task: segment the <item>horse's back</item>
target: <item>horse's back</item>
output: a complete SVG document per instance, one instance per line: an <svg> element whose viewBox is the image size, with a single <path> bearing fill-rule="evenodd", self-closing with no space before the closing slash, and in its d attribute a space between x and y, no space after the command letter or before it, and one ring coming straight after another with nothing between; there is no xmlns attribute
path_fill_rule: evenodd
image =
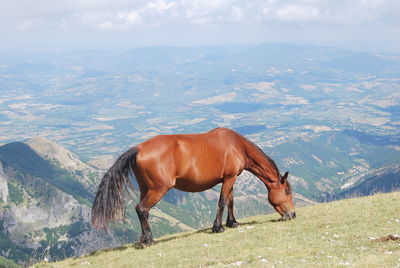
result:
<svg viewBox="0 0 400 268"><path fill-rule="evenodd" d="M245 166L243 147L239 135L229 129L219 128L206 133L192 134L164 135L160 135L138 145L139 152L137 160L137 164L139 168L146 171L147 180L154 180L158 177L169 177L167 178L159 178L159 180L170 180L172 185L179 189L187 191L201 191L209 188L220 182L224 177L238 175Z"/></svg>
<svg viewBox="0 0 400 268"><path fill-rule="evenodd" d="M240 146L239 136L237 133L229 129L223 128L217 128L208 132L195 134L182 134L162 135L158 135L138 145L138 150L145 151L147 155L154 153L158 154L163 153L166 151L172 152L175 150L179 150L190 152L192 155L196 150L206 147L220 152L225 151L227 147Z"/></svg>

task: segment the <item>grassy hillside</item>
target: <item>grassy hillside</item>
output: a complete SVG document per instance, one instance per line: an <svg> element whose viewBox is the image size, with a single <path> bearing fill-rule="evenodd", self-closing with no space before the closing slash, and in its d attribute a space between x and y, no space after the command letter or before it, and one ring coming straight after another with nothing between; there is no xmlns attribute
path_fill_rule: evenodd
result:
<svg viewBox="0 0 400 268"><path fill-rule="evenodd" d="M229 229L224 233L212 234L209 229L184 233L160 238L158 244L144 249L138 249L138 244L129 244L123 247L110 250L96 251L90 255L79 258L69 259L55 263L41 263L35 267L222 267L226 266L257 267L342 267L346 266L367 267L400 267L400 248L399 241L378 242L373 239L393 234L400 234L400 193L396 192L388 194L378 194L373 196L339 201L311 206L298 209L298 217L294 220L287 222L277 222L278 214L254 217L241 220L242 225L236 229Z"/></svg>

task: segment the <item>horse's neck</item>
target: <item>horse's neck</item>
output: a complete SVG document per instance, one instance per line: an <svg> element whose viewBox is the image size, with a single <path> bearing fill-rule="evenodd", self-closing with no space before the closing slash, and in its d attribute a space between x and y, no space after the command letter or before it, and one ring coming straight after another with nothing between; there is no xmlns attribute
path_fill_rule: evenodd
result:
<svg viewBox="0 0 400 268"><path fill-rule="evenodd" d="M254 145L246 141L246 151L248 159L247 164L248 162L246 169L261 179L264 183L278 180L277 179L277 170L276 168L262 151Z"/></svg>

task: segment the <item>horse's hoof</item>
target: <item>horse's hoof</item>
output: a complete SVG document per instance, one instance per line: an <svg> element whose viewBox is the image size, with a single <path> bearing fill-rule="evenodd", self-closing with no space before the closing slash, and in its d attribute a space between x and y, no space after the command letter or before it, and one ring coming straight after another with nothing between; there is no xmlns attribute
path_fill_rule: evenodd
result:
<svg viewBox="0 0 400 268"><path fill-rule="evenodd" d="M152 241L146 243L142 242L140 243L142 246L142 248L145 248L158 243L158 242L152 240Z"/></svg>
<svg viewBox="0 0 400 268"><path fill-rule="evenodd" d="M225 231L224 227L222 226L216 227L214 226L212 230L213 233L221 233Z"/></svg>
<svg viewBox="0 0 400 268"><path fill-rule="evenodd" d="M136 249L141 249L145 248L145 247L142 242L138 242L134 243L133 247Z"/></svg>
<svg viewBox="0 0 400 268"><path fill-rule="evenodd" d="M159 242L154 241L151 237L150 239L141 239L140 241L140 245L143 247L141 248L145 248L158 243Z"/></svg>
<svg viewBox="0 0 400 268"><path fill-rule="evenodd" d="M232 228L236 228L241 225L239 223L235 221L236 222L230 222L225 225L228 227Z"/></svg>

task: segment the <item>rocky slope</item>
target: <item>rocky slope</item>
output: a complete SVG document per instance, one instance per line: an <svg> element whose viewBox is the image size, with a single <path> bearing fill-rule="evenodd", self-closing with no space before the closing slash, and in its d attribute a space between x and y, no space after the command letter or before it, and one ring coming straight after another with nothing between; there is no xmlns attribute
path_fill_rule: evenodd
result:
<svg viewBox="0 0 400 268"><path fill-rule="evenodd" d="M34 137L24 142L40 156L44 159L51 161L53 164L71 172L71 173L79 175L77 178L91 193L95 193L96 189L96 180L101 176L102 172L97 169L90 166L80 160L78 156L67 150L63 147L54 142L49 140L42 137Z"/></svg>
<svg viewBox="0 0 400 268"><path fill-rule="evenodd" d="M379 192L387 192L398 191L400 188L400 161L392 164L380 168L374 169L361 176L356 176L350 179L349 182L342 186L341 191L337 196L339 198L343 198L351 196L364 196L373 194Z"/></svg>
<svg viewBox="0 0 400 268"><path fill-rule="evenodd" d="M96 172L87 167L79 174L75 173L78 169L70 170L54 165L53 161L58 160L48 153L47 159L41 157L33 148L39 148L37 143L31 147L23 143L12 143L0 147L0 234L0 255L22 262L27 262L30 258L35 259L45 258L58 259L69 256L76 256L88 253L93 250L119 244L112 233L108 234L94 230L90 227L90 200L92 196L91 191L95 184L85 174L95 174ZM84 167L83 163L76 163ZM76 192L71 190L76 187Z"/></svg>

